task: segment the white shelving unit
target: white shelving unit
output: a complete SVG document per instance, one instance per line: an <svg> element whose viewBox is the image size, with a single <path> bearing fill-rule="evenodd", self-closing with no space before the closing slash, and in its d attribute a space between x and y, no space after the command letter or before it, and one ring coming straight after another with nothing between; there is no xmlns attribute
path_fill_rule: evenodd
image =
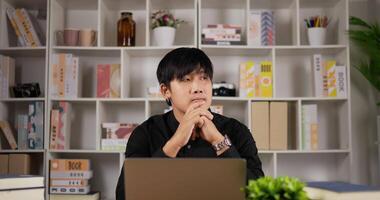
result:
<svg viewBox="0 0 380 200"><path fill-rule="evenodd" d="M348 0L327 0L323 1L305 0L180 0L37 0L32 3L27 0L0 0L0 54L9 55L16 58L17 82L38 81L42 87L43 94L41 98L20 99L14 98L0 99L0 119L5 119L13 123L17 113L28 111L24 106L33 101L45 101L45 149L36 151L0 150L0 153L32 153L41 163L40 174L46 176L48 186L49 172L49 160L53 158L87 158L91 159L94 176L90 182L92 190L101 191L102 199L114 199L117 180L124 160L124 152L117 151L109 152L102 151L100 145L102 135L101 122L127 122L140 123L151 116L162 113L167 106L163 99L147 97L147 88L157 84L155 71L160 60L167 52L178 47L197 47L205 51L214 64L214 82L225 81L239 85L239 63L249 60L259 61L268 60L273 62L273 98L213 97L213 104L223 105L225 115L235 118L251 128L251 101L284 101L289 103L292 115L289 150L282 151L266 150L258 150L265 174L271 176L295 176L304 181L315 180L331 180L350 181L350 168L352 164L350 79L349 47L346 31L348 27ZM48 14L45 23L47 39L47 47L29 48L9 46L13 41L8 41L8 32L5 10L8 5L15 7L24 7L29 10L46 9ZM82 71L82 96L78 98L55 98L49 95L49 67L53 53L71 53L79 57L79 65ZM325 58L335 59L339 65L347 66L348 93L346 98L318 98L313 95L312 66L312 55L319 53ZM73 116L71 130L71 148L67 150L49 150L50 111L54 102L66 101L71 103ZM276 31L276 46L248 46L248 19L250 10L264 10L269 9L274 11ZM170 9L177 18L184 19L188 22L178 29L174 46L161 48L154 46L150 24L150 14L159 9ZM229 23L241 25L244 44L236 46L201 45L201 28L214 23ZM96 98L96 64L113 63L121 64L121 98L112 99ZM301 151L301 107L305 104L318 104L319 136L320 151ZM55 46L55 32L65 28L90 28L97 31L97 44L93 47ZM328 40L326 45L318 46L308 46L307 41L306 30L303 19L312 15L326 15L332 18L328 31ZM116 24L122 11L132 11L136 27L136 47L116 47Z"/></svg>

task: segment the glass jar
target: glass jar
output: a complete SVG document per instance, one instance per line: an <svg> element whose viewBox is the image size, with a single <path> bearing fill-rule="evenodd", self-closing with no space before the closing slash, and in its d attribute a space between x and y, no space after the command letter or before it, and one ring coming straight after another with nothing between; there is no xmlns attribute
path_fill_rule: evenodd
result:
<svg viewBox="0 0 380 200"><path fill-rule="evenodd" d="M118 46L135 46L136 25L133 20L131 12L122 12L121 14L121 18L118 20L117 25L117 42Z"/></svg>

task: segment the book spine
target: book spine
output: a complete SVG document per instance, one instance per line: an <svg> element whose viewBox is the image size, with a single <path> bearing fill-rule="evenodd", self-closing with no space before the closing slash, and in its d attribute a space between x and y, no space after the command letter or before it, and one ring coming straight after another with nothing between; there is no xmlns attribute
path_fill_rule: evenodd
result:
<svg viewBox="0 0 380 200"><path fill-rule="evenodd" d="M86 186L82 187L50 187L50 193L53 194L88 194L90 192L90 188L89 186Z"/></svg>
<svg viewBox="0 0 380 200"><path fill-rule="evenodd" d="M109 81L110 75L110 65L105 65L99 64L97 67L97 97L101 97L105 98L109 97L110 93L110 79Z"/></svg>
<svg viewBox="0 0 380 200"><path fill-rule="evenodd" d="M252 61L246 61L248 62L241 63L240 66L240 81L239 96L242 97L254 97L255 95L255 63Z"/></svg>
<svg viewBox="0 0 380 200"><path fill-rule="evenodd" d="M18 138L18 149L19 149L23 150L28 149L28 138L27 140L28 132L28 116L26 115L18 115L18 124L17 128L18 135L17 140Z"/></svg>
<svg viewBox="0 0 380 200"><path fill-rule="evenodd" d="M28 27L30 31L31 36L30 36L34 42L35 42L36 46L42 46L42 44L39 38L38 37L36 30L32 22L31 17L27 11L25 10L27 9L21 8L20 11L21 15L23 16Z"/></svg>
<svg viewBox="0 0 380 200"><path fill-rule="evenodd" d="M315 97L323 97L323 76L322 61L322 57L320 54L316 54L314 55L313 56L313 67L314 85L314 89Z"/></svg>
<svg viewBox="0 0 380 200"><path fill-rule="evenodd" d="M125 150L125 149L127 145L128 140L126 139L115 139L108 138L104 139L101 139L101 142L102 150L111 151L121 151Z"/></svg>
<svg viewBox="0 0 380 200"><path fill-rule="evenodd" d="M58 149L57 141L58 139L58 134L59 114L59 110L55 109L54 109L52 110L51 111L50 133L50 149Z"/></svg>
<svg viewBox="0 0 380 200"><path fill-rule="evenodd" d="M251 46L260 46L261 44L261 12L259 11L250 11L249 16L249 30L248 34L249 39L248 40L248 44Z"/></svg>
<svg viewBox="0 0 380 200"><path fill-rule="evenodd" d="M263 11L261 14L261 45L275 45L274 27L273 12L271 11Z"/></svg>
<svg viewBox="0 0 380 200"><path fill-rule="evenodd" d="M336 66L336 70L337 86L337 97L342 98L346 98L347 96L347 82L346 67L344 66Z"/></svg>
<svg viewBox="0 0 380 200"><path fill-rule="evenodd" d="M88 159L53 159L52 158L51 163L50 171L86 171L90 170L90 160Z"/></svg>
<svg viewBox="0 0 380 200"><path fill-rule="evenodd" d="M260 70L261 68L260 77L260 87L261 97L272 97L273 86L272 83L272 62L268 61L262 61L260 64Z"/></svg>
<svg viewBox="0 0 380 200"><path fill-rule="evenodd" d="M35 145L36 149L43 149L44 133L44 103L42 102L36 102L34 103L35 107L35 114L36 112L35 118L36 130L36 134Z"/></svg>
<svg viewBox="0 0 380 200"><path fill-rule="evenodd" d="M12 8L7 8L6 11L8 18L13 28L13 30L14 30L18 40L18 42L20 45L21 46L27 46L27 45L24 40L22 34L21 36L20 30L16 23L15 18L15 10Z"/></svg>
<svg viewBox="0 0 380 200"><path fill-rule="evenodd" d="M0 121L0 129L1 127L3 134L4 132L5 137L7 140L10 146L13 150L17 149L17 144L14 136L12 132L11 127L9 123L10 122L4 121Z"/></svg>
<svg viewBox="0 0 380 200"><path fill-rule="evenodd" d="M88 179L50 179L50 186L57 187L80 187L87 186L88 184Z"/></svg>
<svg viewBox="0 0 380 200"><path fill-rule="evenodd" d="M71 107L70 103L66 102L59 102L58 105L59 114L58 133L57 138L58 138L57 142L59 150L60 149L69 149L70 147L70 139L71 119L70 117L71 113Z"/></svg>
<svg viewBox="0 0 380 200"><path fill-rule="evenodd" d="M110 79L109 77L110 84L109 82L110 88L110 97L113 98L119 98L120 96L120 84L121 82L120 77L121 79L120 70L120 64L113 64L111 65L110 66Z"/></svg>
<svg viewBox="0 0 380 200"><path fill-rule="evenodd" d="M50 174L50 178L52 179L56 178L63 179L88 179L92 178L93 174L94 173L90 170L88 171L51 171Z"/></svg>
<svg viewBox="0 0 380 200"><path fill-rule="evenodd" d="M21 9L16 9L15 13L16 13L17 18L20 19L21 24L25 33L26 40L27 40L31 47L37 47L38 45L36 41L34 40L33 35L31 31L31 28L26 19L22 14Z"/></svg>
<svg viewBox="0 0 380 200"><path fill-rule="evenodd" d="M16 9L11 8L13 9L13 16L16 24L19 29L19 31L23 39L25 44L26 44L26 46L30 47L32 46L29 40L28 39L28 38L25 28L22 23L21 19L17 14Z"/></svg>

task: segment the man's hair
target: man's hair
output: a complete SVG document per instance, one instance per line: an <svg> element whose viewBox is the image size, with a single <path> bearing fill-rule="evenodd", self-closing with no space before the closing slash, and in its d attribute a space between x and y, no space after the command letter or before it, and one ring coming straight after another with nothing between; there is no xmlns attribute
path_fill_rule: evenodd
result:
<svg viewBox="0 0 380 200"><path fill-rule="evenodd" d="M195 71L199 71L203 70L205 74L209 76L210 80L212 80L213 74L213 67L211 62L209 58L202 50L195 48L188 48L182 47L184 48L178 48L173 50L166 54L159 64L156 72L157 78L160 84L162 83L168 87L170 86L170 82L175 79L181 79L185 76Z"/></svg>

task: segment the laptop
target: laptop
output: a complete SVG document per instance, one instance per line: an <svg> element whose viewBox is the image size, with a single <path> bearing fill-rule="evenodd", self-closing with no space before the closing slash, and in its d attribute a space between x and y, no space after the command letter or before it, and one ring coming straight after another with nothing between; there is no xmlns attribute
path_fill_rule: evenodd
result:
<svg viewBox="0 0 380 200"><path fill-rule="evenodd" d="M156 158L129 158L124 161L125 195L126 200L148 200L152 199L159 200L230 200L245 200L245 195L241 188L244 188L246 183L246 161L242 159L190 158L178 158L174 159Z"/></svg>

